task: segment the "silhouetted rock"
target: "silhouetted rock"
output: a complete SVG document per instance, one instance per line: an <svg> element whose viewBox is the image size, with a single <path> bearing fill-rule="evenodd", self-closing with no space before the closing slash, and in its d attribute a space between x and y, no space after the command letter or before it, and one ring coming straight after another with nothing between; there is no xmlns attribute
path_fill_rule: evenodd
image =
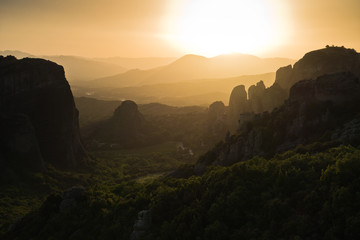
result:
<svg viewBox="0 0 360 240"><path fill-rule="evenodd" d="M290 79L291 79L293 72L292 64L287 66L279 68L276 72L276 80L275 82L285 89L288 87Z"/></svg>
<svg viewBox="0 0 360 240"><path fill-rule="evenodd" d="M248 121L242 125L237 134L231 137L202 158L200 158L194 169L197 174L203 172L208 165L230 165L236 162L247 160L255 156L271 157L274 154L294 148L300 144L307 145L305 144L320 142L333 146L339 144L349 144L358 145L360 142L360 118L358 114L360 110L360 83L359 78L352 73L337 73L321 76L314 80L305 80L297 82L290 90L290 95L288 101L284 104L270 113L266 112L248 117Z"/></svg>
<svg viewBox="0 0 360 240"><path fill-rule="evenodd" d="M143 144L145 141L144 129L145 120L142 114L138 111L138 107L136 103L130 100L126 100L121 103L121 105L116 108L112 117L104 121L99 122L95 124L91 125L84 129L84 138L88 147L91 148L105 148L109 147L111 148L132 147L136 145Z"/></svg>
<svg viewBox="0 0 360 240"><path fill-rule="evenodd" d="M243 85L239 85L232 90L229 101L229 121L230 129L234 130L237 128L237 124L239 120L241 112L242 113L244 113L248 111L248 107L247 94L245 90L245 86Z"/></svg>
<svg viewBox="0 0 360 240"><path fill-rule="evenodd" d="M113 118L110 120L113 124L113 133L122 138L121 136L128 138L138 138L141 133L141 128L144 123L144 118L140 112L138 111L138 107L136 103L130 100L127 100L122 102L122 103L114 112Z"/></svg>
<svg viewBox="0 0 360 240"><path fill-rule="evenodd" d="M284 68L279 69L276 74L276 82L283 88L287 90L291 88L295 83L301 80L308 79L314 79L325 74L330 74L340 72L352 72L355 76L360 77L360 55L355 50L342 47L328 47L326 48L310 52L304 55L304 57L294 64L294 67L288 66Z"/></svg>
<svg viewBox="0 0 360 240"><path fill-rule="evenodd" d="M208 117L208 127L210 132L214 135L222 135L226 133L227 127L226 114L225 116L226 110L224 103L220 101L218 101L213 103L209 106Z"/></svg>
<svg viewBox="0 0 360 240"><path fill-rule="evenodd" d="M255 85L250 86L248 90L249 102L249 107L251 111L252 112L259 113L264 111L263 100L263 98L265 90L266 89L264 84L262 80Z"/></svg>
<svg viewBox="0 0 360 240"><path fill-rule="evenodd" d="M263 111L267 111L271 112L274 108L281 106L285 101L287 97L287 91L280 87L280 85L276 83L275 83L270 87L265 89L262 99Z"/></svg>
<svg viewBox="0 0 360 240"><path fill-rule="evenodd" d="M11 168L18 167L25 169L29 169L37 171L40 171L44 169L44 164L41 152L38 143L35 130L28 116L21 114L16 114L8 116L4 115L0 115L0 129L1 133L0 138L1 153L0 158L1 169Z"/></svg>
<svg viewBox="0 0 360 240"><path fill-rule="evenodd" d="M3 121L3 127L13 128L15 123L19 123L19 130L8 134L9 139L16 138L16 141L25 141L32 153L24 157L38 166L41 161L41 157L35 161L35 156L39 155L39 151L36 150L38 145L43 160L57 167L73 168L79 166L86 155L81 143L80 138L78 122L78 112L74 105L74 101L70 87L65 78L64 69L60 66L52 62L40 59L33 59L27 58L19 60L13 57L0 57L0 112L7 118L14 119L12 123L7 123ZM26 150L25 147L16 151L13 156L20 154ZM5 161L11 161L11 156L7 155Z"/></svg>
<svg viewBox="0 0 360 240"><path fill-rule="evenodd" d="M324 75L319 77L315 80L304 80L296 83L290 90L289 102L316 102L320 101L325 102L332 102L333 104L340 105L345 103L343 102L355 102L356 99L360 99L360 86L359 79L352 73L349 72L345 73L338 73L330 75Z"/></svg>
<svg viewBox="0 0 360 240"><path fill-rule="evenodd" d="M274 84L270 87L266 88L262 81L249 87L248 92L249 99L247 106L244 101L244 97L239 101L239 92L242 92L242 97L247 94L239 89L232 91L230 99L234 96L233 102L230 101L229 106L231 119L238 119L240 113L248 112L257 113L261 113L265 111L271 111L275 108L281 106L288 97L290 89L294 84L302 80L313 80L323 75L344 72L352 72L356 77L360 77L360 54L352 49L347 49L343 47L327 47L327 48L314 51L307 53L304 57L294 64L294 68L290 65L280 68L276 73L276 79ZM232 124L235 124L236 120L232 120ZM308 89L309 85L304 88Z"/></svg>

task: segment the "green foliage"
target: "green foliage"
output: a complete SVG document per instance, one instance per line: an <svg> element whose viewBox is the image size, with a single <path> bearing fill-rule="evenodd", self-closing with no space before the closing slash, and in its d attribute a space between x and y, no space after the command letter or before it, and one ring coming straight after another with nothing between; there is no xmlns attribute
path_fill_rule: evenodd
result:
<svg viewBox="0 0 360 240"><path fill-rule="evenodd" d="M360 150L350 146L341 146L322 151L306 152L306 149L313 149L313 146L302 146L297 149L276 155L269 160L259 157L227 167L211 167L203 176L193 176L187 179L161 178L141 183L127 179L120 180L107 172L116 167L112 166L108 169L101 165L98 173L95 173L84 198L80 199L76 207L65 211L59 211L58 205L61 198L56 195L49 196L40 209L34 210L15 226L17 231L8 233L4 238L31 239L66 239L129 239L138 212L144 209L152 209L152 224L143 239L296 239L358 239L360 223ZM101 174L108 175L102 178Z"/></svg>

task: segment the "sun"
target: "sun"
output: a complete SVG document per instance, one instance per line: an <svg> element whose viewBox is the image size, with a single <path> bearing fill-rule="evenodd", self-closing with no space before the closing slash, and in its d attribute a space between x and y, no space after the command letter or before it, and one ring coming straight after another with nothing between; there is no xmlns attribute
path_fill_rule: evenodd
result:
<svg viewBox="0 0 360 240"><path fill-rule="evenodd" d="M226 53L240 52L241 53L258 53L270 46L281 40L277 34L276 29L276 19L272 14L271 7L267 1L263 0L189 0L183 2L183 8L179 10L180 12L168 27L171 33L171 41L179 47L190 53L200 54L206 56L213 56Z"/></svg>

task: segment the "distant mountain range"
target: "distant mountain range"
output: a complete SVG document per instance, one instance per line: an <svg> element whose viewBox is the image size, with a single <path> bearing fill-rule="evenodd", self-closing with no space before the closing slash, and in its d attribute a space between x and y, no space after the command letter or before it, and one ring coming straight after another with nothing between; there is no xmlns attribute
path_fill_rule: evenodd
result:
<svg viewBox="0 0 360 240"><path fill-rule="evenodd" d="M275 78L274 72L281 67L294 63L295 60L284 58L260 58L252 55L240 54L221 55L211 58L195 55L186 55L178 59L172 58L123 58L119 57L105 58L88 58L73 56L38 56L18 51L0 51L0 55L12 55L18 58L28 57L33 58L43 58L55 62L64 67L66 76L71 85L75 96L84 96L102 99L115 100L132 99L139 103L159 102L174 105L208 105L214 101L221 100L227 103L228 94L234 86L242 84L248 87L263 79L266 86L272 85Z"/></svg>
<svg viewBox="0 0 360 240"><path fill-rule="evenodd" d="M171 63L173 61L177 58L122 58L118 57L106 58L88 58L76 56L65 56L67 55L52 56L34 55L26 52L5 50L6 51L0 51L0 55L4 56L11 55L19 59L28 57L31 58L43 58L55 62L64 67L67 80L72 83L91 80L104 77L123 73L131 69L144 69L153 68Z"/></svg>
<svg viewBox="0 0 360 240"><path fill-rule="evenodd" d="M226 104L228 103L229 93L237 84L243 84L249 87L259 81L262 80L267 87L274 83L275 73L264 73L266 74L251 75L247 75L229 78L200 79L195 81L188 81L168 83L164 83L126 87L103 87L73 86L72 87L73 94L78 97L84 96L98 99L111 100L120 100L131 99L141 103L146 103L157 102L176 106L201 105L207 106L214 101L221 100Z"/></svg>
<svg viewBox="0 0 360 240"><path fill-rule="evenodd" d="M0 55L6 56L10 55L14 56L19 59L27 57L32 58L41 58L49 60L63 66L65 70L65 74L67 79L70 83L82 81L90 80L114 74L118 74L127 71L127 69L117 64L98 61L92 59L74 56L39 56L19 51L11 51L7 50L5 51L0 51Z"/></svg>
<svg viewBox="0 0 360 240"><path fill-rule="evenodd" d="M96 87L110 87L114 88L147 85L162 83L171 83L189 80L216 78L227 78L245 75L250 75L261 74L270 72L274 72L280 67L294 63L295 60L284 58L259 58L251 55L239 54L230 54L228 55L222 55L211 58L195 55L186 55L165 66L146 70L131 70L124 73L104 78L97 79L91 82L85 83L89 86Z"/></svg>
<svg viewBox="0 0 360 240"><path fill-rule="evenodd" d="M144 70L166 65L176 60L177 59L173 57L163 58L157 57L137 58L132 58L114 57L111 57L107 58L94 58L94 60L107 63L117 64L124 67L128 69L142 69Z"/></svg>
<svg viewBox="0 0 360 240"><path fill-rule="evenodd" d="M55 62L64 67L66 75L69 81L78 83L83 81L94 80L90 86L111 87L120 87L142 85L147 84L177 82L187 80L210 78L223 78L234 77L242 75L250 75L274 72L280 67L294 63L296 60L284 58L259 58L255 56L243 54L237 54L221 55L211 58L195 55L186 55L178 59L174 58L125 58L121 57L99 58L87 58L83 57L62 55L58 56L46 56L34 55L26 52L5 50L0 52L2 56L12 55L18 58L30 57L31 58L44 58ZM89 85L87 82L83 84Z"/></svg>

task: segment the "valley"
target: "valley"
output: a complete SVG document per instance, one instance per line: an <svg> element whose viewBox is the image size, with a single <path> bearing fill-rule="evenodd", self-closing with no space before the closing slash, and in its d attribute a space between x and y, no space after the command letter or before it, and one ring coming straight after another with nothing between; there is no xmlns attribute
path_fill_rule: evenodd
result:
<svg viewBox="0 0 360 240"><path fill-rule="evenodd" d="M342 47L328 46L308 53L291 66L288 60L269 64L269 60L239 55L232 57L233 63L225 56L210 58L186 56L164 66L145 70L133 70L109 77L83 82L67 81L66 67L47 60L30 58L17 59L11 56L0 56L1 159L0 198L0 236L4 239L263 239L357 239L359 226L360 112L358 104L360 96L360 54L353 49ZM223 65L217 62L215 69L211 64L225 58ZM242 65L239 58L252 65ZM186 73L182 68L188 64Z"/></svg>

